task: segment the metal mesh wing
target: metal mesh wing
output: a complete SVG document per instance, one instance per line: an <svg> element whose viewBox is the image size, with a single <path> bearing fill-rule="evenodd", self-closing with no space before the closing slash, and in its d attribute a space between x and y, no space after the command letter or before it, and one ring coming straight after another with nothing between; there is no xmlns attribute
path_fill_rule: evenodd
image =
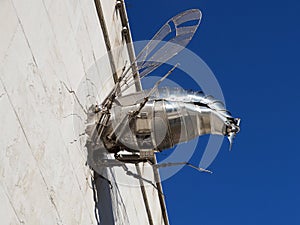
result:
<svg viewBox="0 0 300 225"><path fill-rule="evenodd" d="M162 28L158 31L152 39L138 55L136 60L137 64L138 70L143 70L140 73L140 78L145 76L167 61L173 57L186 47L192 38L198 27L202 16L200 10L196 9L190 9L179 14L175 16L165 23ZM154 51L158 47L160 48L156 51Z"/></svg>
<svg viewBox="0 0 300 225"><path fill-rule="evenodd" d="M150 73L173 57L186 47L192 38L198 27L200 23L202 15L200 10L196 9L191 9L180 13L169 20L165 23L162 27L142 50L138 55L135 60L132 64L132 66L136 66L139 72L140 78L142 78ZM126 74L124 77L123 84L120 86L126 85L128 88L132 83L131 79L133 74Z"/></svg>

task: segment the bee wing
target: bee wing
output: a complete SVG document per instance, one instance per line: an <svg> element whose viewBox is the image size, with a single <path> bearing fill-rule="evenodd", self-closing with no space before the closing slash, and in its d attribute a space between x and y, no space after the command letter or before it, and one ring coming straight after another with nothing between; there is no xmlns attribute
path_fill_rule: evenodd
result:
<svg viewBox="0 0 300 225"><path fill-rule="evenodd" d="M125 91L135 83L134 77L139 73L140 78L144 77L153 71L161 65L166 62L177 54L186 47L194 35L200 23L202 16L201 11L197 9L191 9L180 13L169 20L168 20L143 49L136 58L126 70L124 66L123 72L120 78L120 80L109 94L105 99L102 104L103 105L111 95L116 95L118 87L120 87L122 91L121 92Z"/></svg>
<svg viewBox="0 0 300 225"><path fill-rule="evenodd" d="M152 72L161 65L176 55L187 46L190 41L194 35L200 23L202 16L201 11L197 9L191 9L180 13L167 21L142 50L138 55L135 60L130 67L136 66L137 70L139 73L140 79ZM125 84L129 87L132 83L133 74L125 74L123 81L123 85Z"/></svg>
<svg viewBox="0 0 300 225"><path fill-rule="evenodd" d="M140 71L140 76L141 78L145 76L150 73L162 64L166 62L177 54L186 47L194 35L200 23L202 15L200 10L196 9L191 9L186 11L182 12L175 16L165 23L159 31L155 35L138 55L136 61L138 70Z"/></svg>

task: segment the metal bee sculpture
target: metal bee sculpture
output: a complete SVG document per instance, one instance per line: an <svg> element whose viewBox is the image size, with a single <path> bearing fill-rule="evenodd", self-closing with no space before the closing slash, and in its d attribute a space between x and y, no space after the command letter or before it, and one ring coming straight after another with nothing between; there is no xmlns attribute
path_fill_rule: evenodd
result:
<svg viewBox="0 0 300 225"><path fill-rule="evenodd" d="M239 124L240 120L231 116L231 115L225 108L223 103L211 96L207 96L202 92L187 91L179 88L158 88L158 85L168 76L173 72L177 65L170 70L166 75L159 80L151 90L146 90L123 96L120 93L134 83L133 76L133 67L137 68L141 79L182 50L189 43L198 27L201 19L201 12L196 9L192 9L183 12L170 19L157 33L140 53L132 64L126 69L124 68L114 88L100 106L94 106L90 108L88 121L92 124L87 127L88 140L87 147L96 150L105 148L106 152L114 154L115 162L130 163L137 163L143 161L151 161L155 152L159 152L170 148L179 143L188 141L205 134L213 134L222 135L228 137L231 146L236 133L240 131ZM164 40L168 36L172 36L168 42L164 42L163 46L159 46L160 41ZM198 168L199 170L204 171L204 169ZM101 162L105 164L107 160Z"/></svg>

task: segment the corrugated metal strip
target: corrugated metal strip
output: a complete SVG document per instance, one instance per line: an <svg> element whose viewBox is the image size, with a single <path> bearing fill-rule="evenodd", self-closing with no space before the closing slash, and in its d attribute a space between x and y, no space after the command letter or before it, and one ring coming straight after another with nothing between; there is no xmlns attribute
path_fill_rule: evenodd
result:
<svg viewBox="0 0 300 225"><path fill-rule="evenodd" d="M161 209L162 214L164 223L165 225L169 225L169 221L168 217L167 212L165 201L162 188L160 181L160 175L159 177L158 169L155 167L153 167L154 177L155 183L156 181L156 186L158 191L158 195L160 203ZM156 164L157 162L156 157L154 157L154 163Z"/></svg>
<svg viewBox="0 0 300 225"><path fill-rule="evenodd" d="M142 176L141 171L139 165L140 164L136 164L136 169L139 176L140 177L139 180L141 190L144 202L147 214L149 223L149 225L154 225L152 217L150 208L146 192L144 184L141 178Z"/></svg>
<svg viewBox="0 0 300 225"><path fill-rule="evenodd" d="M129 32L123 33L123 35L125 40L127 44L127 48L129 56L131 62L132 64L135 60L135 55L134 48L132 43L132 39L129 25L124 0L118 0L116 4L116 5L119 10L121 21L123 28L127 28L127 31ZM141 85L137 68L136 63L133 64L132 69L133 75L135 82L136 91L141 91L142 89Z"/></svg>
<svg viewBox="0 0 300 225"><path fill-rule="evenodd" d="M113 74L114 83L115 82L117 82L118 78L116 71L116 64L115 64L111 50L111 44L109 39L108 32L104 18L103 13L103 12L100 0L94 0L99 20L102 30L106 47L110 63Z"/></svg>

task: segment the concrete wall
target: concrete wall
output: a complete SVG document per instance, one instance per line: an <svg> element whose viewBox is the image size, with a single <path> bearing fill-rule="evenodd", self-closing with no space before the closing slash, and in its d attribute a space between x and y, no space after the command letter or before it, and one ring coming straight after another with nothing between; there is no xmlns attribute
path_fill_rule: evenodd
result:
<svg viewBox="0 0 300 225"><path fill-rule="evenodd" d="M86 119L86 111L91 104L100 103L114 85L111 61L106 53L107 47L99 21L94 1L82 0L75 1L39 0L18 1L14 0L1 0L0 5L0 124L1 128L0 143L0 212L1 224L97 224L98 213L96 204L91 181L93 175L86 163L85 135ZM139 179L128 176L117 168L113 168L109 176L113 181L114 188L107 190L103 187L103 193L110 195L110 202L115 224L149 224L141 189L138 184L135 188L120 185L119 179L132 179L132 183L138 183ZM122 26L119 15L116 11L115 2L110 0L102 0L101 5L112 49L125 43L121 33ZM146 188L155 224L164 224L157 191L154 187L148 185ZM123 47L113 57L118 75L129 58L127 48ZM153 171L147 174L153 181Z"/></svg>
<svg viewBox="0 0 300 225"><path fill-rule="evenodd" d="M40 0L18 1L5 0L0 2L0 94L0 122L1 126L0 145L0 179L1 183L0 192L1 200L0 211L2 224L95 224L94 205L90 181L91 171L85 166L86 154L80 143L78 133L75 132L73 124L73 106L79 104L71 90L75 90L87 70L106 50L95 10L94 3L90 1L44 1ZM103 84L108 91L113 84L112 79L107 79ZM80 117L83 127L85 115L82 111ZM109 65L104 70L110 71Z"/></svg>

